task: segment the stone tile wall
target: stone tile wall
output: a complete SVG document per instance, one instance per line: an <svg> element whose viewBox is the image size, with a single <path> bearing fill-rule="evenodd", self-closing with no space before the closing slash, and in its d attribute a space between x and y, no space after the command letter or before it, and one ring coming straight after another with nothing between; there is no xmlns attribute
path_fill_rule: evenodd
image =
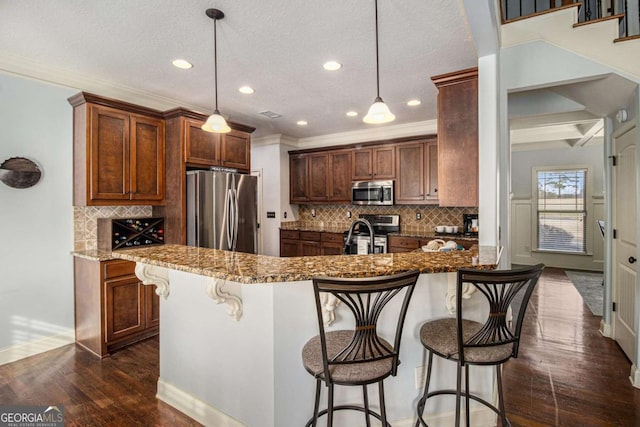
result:
<svg viewBox="0 0 640 427"><path fill-rule="evenodd" d="M362 214L400 214L400 229L402 233L414 233L421 234L433 231L434 227L438 225L449 225L463 227L463 214L478 214L478 209L474 207L470 208L452 208L424 205L408 206L404 205L386 206L325 205L324 205L299 205L299 213L298 224L305 226L313 226L329 228L339 228L348 229L353 219ZM421 213L421 220L416 219L416 213ZM353 218L347 218L349 210ZM315 209L315 218L311 213Z"/></svg>
<svg viewBox="0 0 640 427"><path fill-rule="evenodd" d="M116 206L94 207L87 207L73 206L74 224L74 250L78 251L93 250L97 249L97 245L98 232L97 228L98 218L125 218L148 217L152 216L152 206Z"/></svg>

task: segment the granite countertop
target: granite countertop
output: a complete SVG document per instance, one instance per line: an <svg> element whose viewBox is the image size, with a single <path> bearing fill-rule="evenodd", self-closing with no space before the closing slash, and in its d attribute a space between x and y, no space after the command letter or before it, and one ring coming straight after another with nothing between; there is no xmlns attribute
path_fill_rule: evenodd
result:
<svg viewBox="0 0 640 427"><path fill-rule="evenodd" d="M91 250L73 251L70 254L76 257L94 261L106 261L115 259L113 256L111 251L107 251L95 249Z"/></svg>
<svg viewBox="0 0 640 427"><path fill-rule="evenodd" d="M112 251L112 257L241 283L264 283L309 280L316 276L353 277L368 277L392 274L413 269L417 269L424 273L454 272L459 268L495 269L500 257L500 250L495 247L476 247L470 250L439 253L412 252L389 254L292 257L283 258L180 245L162 245ZM472 259L478 257L477 263Z"/></svg>

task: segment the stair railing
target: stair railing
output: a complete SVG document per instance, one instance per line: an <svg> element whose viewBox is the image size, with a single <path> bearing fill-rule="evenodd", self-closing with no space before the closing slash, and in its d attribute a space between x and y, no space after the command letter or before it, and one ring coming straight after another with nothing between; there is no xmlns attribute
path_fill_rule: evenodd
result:
<svg viewBox="0 0 640 427"><path fill-rule="evenodd" d="M580 4L578 12L578 22L582 23L597 20L618 14L623 15L619 21L619 37L637 37L640 33L640 9L638 6L639 0L523 0L501 0L502 19L503 23L521 19L531 16L547 12L557 8L566 7L575 4Z"/></svg>

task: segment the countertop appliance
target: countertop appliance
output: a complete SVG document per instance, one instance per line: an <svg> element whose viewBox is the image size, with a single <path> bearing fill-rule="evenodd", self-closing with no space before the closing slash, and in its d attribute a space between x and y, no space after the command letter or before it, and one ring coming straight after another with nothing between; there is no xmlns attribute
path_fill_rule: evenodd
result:
<svg viewBox="0 0 640 427"><path fill-rule="evenodd" d="M463 214L463 232L465 236L478 236L479 227L478 218L478 214Z"/></svg>
<svg viewBox="0 0 640 427"><path fill-rule="evenodd" d="M388 243L388 239L387 235L390 233L397 233L401 230L399 225L400 219L399 215L375 215L361 214L358 218L367 220L373 226L374 240L373 251L369 251L369 243L370 239L368 227L360 227L359 223L353 231L351 242L346 242L348 232L344 232L345 246L345 254L387 253Z"/></svg>
<svg viewBox="0 0 640 427"><path fill-rule="evenodd" d="M249 175L219 171L194 170L187 172L187 245L250 253L256 253L257 247L257 178Z"/></svg>
<svg viewBox="0 0 640 427"><path fill-rule="evenodd" d="M388 180L386 181L356 181L352 182L351 199L353 205L393 205L394 201L394 184L393 180Z"/></svg>

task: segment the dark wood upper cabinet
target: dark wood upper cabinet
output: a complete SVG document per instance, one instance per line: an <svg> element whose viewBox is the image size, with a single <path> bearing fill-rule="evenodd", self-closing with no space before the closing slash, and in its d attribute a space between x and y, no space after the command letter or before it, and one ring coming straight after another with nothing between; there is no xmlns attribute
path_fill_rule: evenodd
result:
<svg viewBox="0 0 640 427"><path fill-rule="evenodd" d="M437 157L434 162L434 156L437 156L437 146L436 139L428 140L402 143L396 146L396 173L395 198L396 204L437 204Z"/></svg>
<svg viewBox="0 0 640 427"><path fill-rule="evenodd" d="M165 188L165 130L163 116L157 111L85 93L80 93L68 99L74 109L74 205L79 206L104 205L132 205L136 204L159 205L164 204Z"/></svg>
<svg viewBox="0 0 640 427"><path fill-rule="evenodd" d="M438 90L438 183L439 187L438 196L440 206L458 207L469 207L478 205L478 77L477 67L452 73L431 77Z"/></svg>
<svg viewBox="0 0 640 427"><path fill-rule="evenodd" d="M325 153L308 154L308 171L309 175L308 180L309 195L308 199L312 202L324 202L328 201L329 185L329 179L330 175L329 168L329 156L325 151Z"/></svg>
<svg viewBox="0 0 640 427"><path fill-rule="evenodd" d="M353 164L352 168L353 174L352 176L353 180L370 180L395 179L395 146L391 145L383 145L365 148L358 148L353 151Z"/></svg>
<svg viewBox="0 0 640 427"><path fill-rule="evenodd" d="M232 131L226 134L221 134L221 146L220 150L221 154L221 163L223 167L233 168L245 172L250 172L250 135L249 133L231 129Z"/></svg>
<svg viewBox="0 0 640 427"><path fill-rule="evenodd" d="M195 119L184 118L184 135L185 161L190 164L204 166L220 166L220 134L203 131L201 128L203 121Z"/></svg>
<svg viewBox="0 0 640 427"><path fill-rule="evenodd" d="M352 150L337 150L328 152L329 160L329 183L328 200L331 202L337 202L346 203L351 201L352 167Z"/></svg>
<svg viewBox="0 0 640 427"><path fill-rule="evenodd" d="M294 155L290 156L290 203L303 203L309 201L309 185L308 176L309 160L308 156L303 154L299 155Z"/></svg>

